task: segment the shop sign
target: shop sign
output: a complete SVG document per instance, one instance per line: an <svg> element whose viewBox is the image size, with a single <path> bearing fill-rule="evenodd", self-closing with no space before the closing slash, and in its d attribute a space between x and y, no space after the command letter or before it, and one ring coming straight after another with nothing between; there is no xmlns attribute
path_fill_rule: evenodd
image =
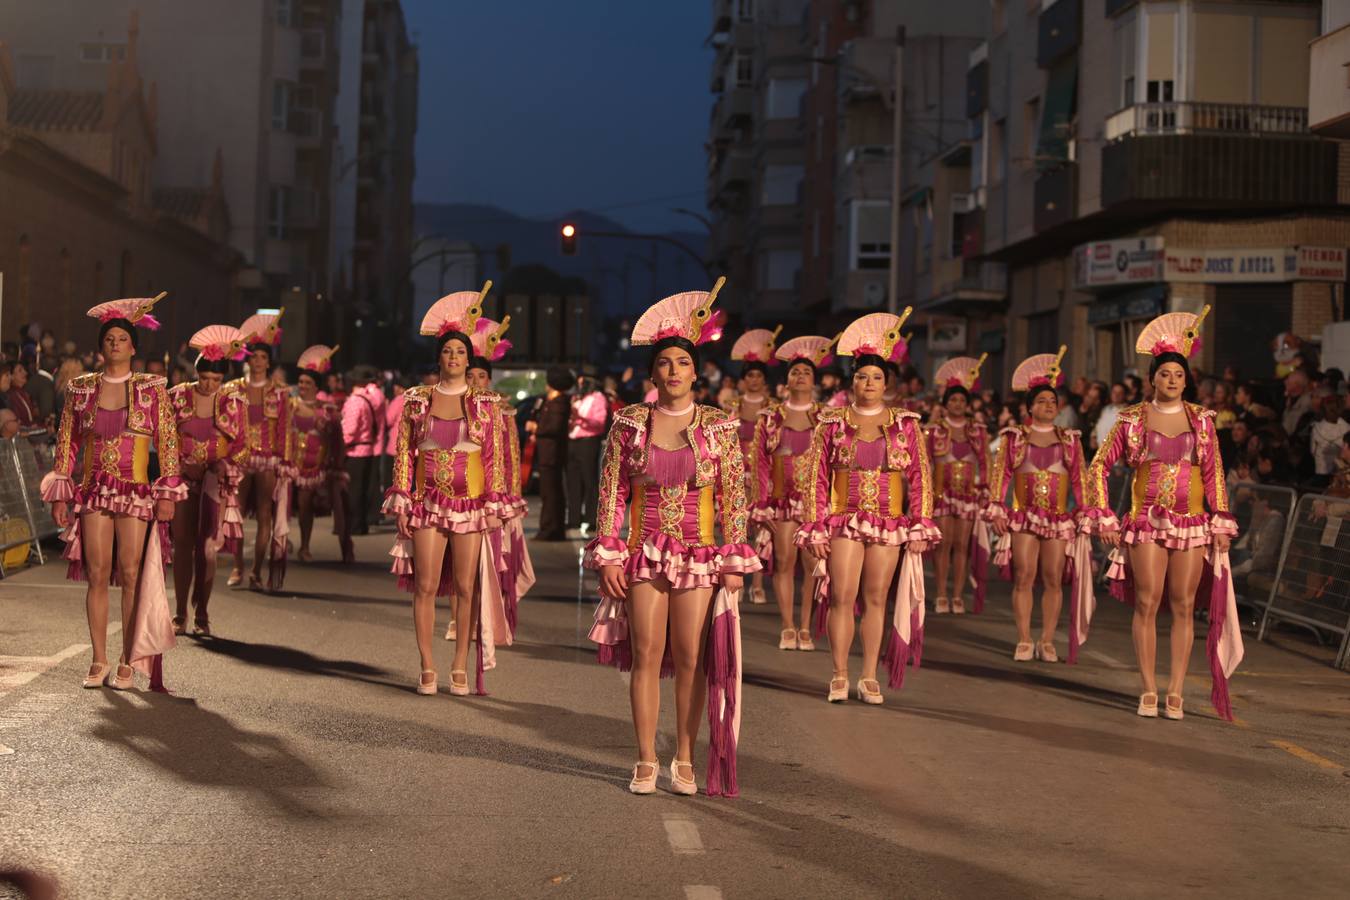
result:
<svg viewBox="0 0 1350 900"><path fill-rule="evenodd" d="M1256 248L1252 249L1215 249L1201 250L1169 249L1166 253L1166 280L1173 282L1233 283L1278 282L1290 280L1295 267L1295 254L1293 248Z"/></svg>
<svg viewBox="0 0 1350 900"><path fill-rule="evenodd" d="M1096 242L1082 245L1075 249L1075 289L1090 290L1125 285L1163 281L1164 259L1163 238L1156 236Z"/></svg>
<svg viewBox="0 0 1350 900"><path fill-rule="evenodd" d="M1296 280L1344 282L1347 280L1347 247L1315 247L1301 246L1297 248Z"/></svg>

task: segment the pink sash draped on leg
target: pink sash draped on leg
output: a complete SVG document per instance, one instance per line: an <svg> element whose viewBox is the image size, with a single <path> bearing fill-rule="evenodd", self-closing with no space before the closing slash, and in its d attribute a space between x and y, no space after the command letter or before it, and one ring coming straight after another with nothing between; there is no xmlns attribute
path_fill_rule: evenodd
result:
<svg viewBox="0 0 1350 900"><path fill-rule="evenodd" d="M497 645L508 646L513 642L512 633L508 621L501 579L503 562L499 534L491 531L484 534L480 542L479 565L477 584L479 607L477 634L478 646L475 694L486 695L483 673L496 667L495 649Z"/></svg>
<svg viewBox="0 0 1350 900"><path fill-rule="evenodd" d="M923 554L906 549L903 553L896 588L892 630L888 647L884 655L884 662L889 672L888 685L896 689L902 688L905 667L911 663L915 669L921 666L925 613L925 593L922 564Z"/></svg>
<svg viewBox="0 0 1350 900"><path fill-rule="evenodd" d="M1243 659L1244 649L1230 568L1228 552L1215 552L1212 546L1207 549L1205 577L1202 581L1201 593L1209 598L1209 625L1206 640L1207 657L1212 679L1211 700L1218 715L1226 721L1233 721L1233 715L1227 681Z"/></svg>
<svg viewBox="0 0 1350 900"><path fill-rule="evenodd" d="M988 524L981 519L977 519L972 528L969 558L970 562L970 584L972 588L972 610L976 615L983 612L986 595L988 576L988 568L991 556L991 544Z"/></svg>
<svg viewBox="0 0 1350 900"><path fill-rule="evenodd" d="M819 559L815 572L817 581L814 593L815 613L815 637L822 637L826 635L830 602L830 589L831 581L828 570L828 565L826 559Z"/></svg>
<svg viewBox="0 0 1350 900"><path fill-rule="evenodd" d="M709 632L705 661L708 688L707 709L710 731L706 791L709 797L738 797L737 751L741 718L741 697L742 677L739 605L741 592L718 588L713 599L712 622Z"/></svg>
<svg viewBox="0 0 1350 900"><path fill-rule="evenodd" d="M289 505L291 482L290 478L278 476L273 496L274 506L274 515L271 539L268 578L268 589L274 591L280 591L283 585L286 571L288 538L289 534Z"/></svg>
<svg viewBox="0 0 1350 900"><path fill-rule="evenodd" d="M139 584L132 606L131 620L123 646L130 666L151 678L151 690L167 693L163 680L162 654L176 645L165 583L160 528L156 522L147 524L150 532L140 570Z"/></svg>
<svg viewBox="0 0 1350 900"><path fill-rule="evenodd" d="M1076 664L1079 647L1086 642L1091 619L1095 609L1095 598L1092 582L1091 553L1091 536L1080 531L1066 549L1071 579L1068 664Z"/></svg>

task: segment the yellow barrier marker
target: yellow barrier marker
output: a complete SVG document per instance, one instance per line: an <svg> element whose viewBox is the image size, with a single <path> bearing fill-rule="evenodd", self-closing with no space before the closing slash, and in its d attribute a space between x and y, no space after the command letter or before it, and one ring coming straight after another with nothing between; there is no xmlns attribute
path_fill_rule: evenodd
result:
<svg viewBox="0 0 1350 900"><path fill-rule="evenodd" d="M1304 761L1322 768L1334 771L1343 771L1344 767L1337 763L1295 744L1280 740L1271 740L1271 744Z"/></svg>

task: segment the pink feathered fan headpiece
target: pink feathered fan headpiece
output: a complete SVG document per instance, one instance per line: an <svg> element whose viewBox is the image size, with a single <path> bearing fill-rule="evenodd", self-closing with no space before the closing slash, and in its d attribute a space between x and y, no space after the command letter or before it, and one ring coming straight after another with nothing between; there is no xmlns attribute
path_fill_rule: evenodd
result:
<svg viewBox="0 0 1350 900"><path fill-rule="evenodd" d="M1017 391L1025 391L1035 387L1046 386L1057 389L1064 383L1065 377L1061 369L1061 362L1068 348L1062 344L1057 354L1039 354L1031 356L1018 365L1012 374L1011 387Z"/></svg>
<svg viewBox="0 0 1350 900"><path fill-rule="evenodd" d="M297 361L297 369L307 370L321 374L327 374L332 368L332 358L338 350L340 345L336 345L330 348L325 345L314 345L303 351Z"/></svg>
<svg viewBox="0 0 1350 900"><path fill-rule="evenodd" d="M1151 321L1141 332L1136 342L1136 352L1156 357L1167 352L1176 352L1189 359L1199 349L1201 324L1210 311L1210 305L1205 305L1199 314L1181 312L1164 314Z"/></svg>
<svg viewBox="0 0 1350 900"><path fill-rule="evenodd" d="M502 338L510 326L510 317L508 314L500 323L485 317L477 319L474 332L470 335L475 354L491 362L497 362L511 349L512 343Z"/></svg>
<svg viewBox="0 0 1350 900"><path fill-rule="evenodd" d="M712 306L725 281L725 276L719 277L711 292L695 291L672 295L656 303L641 316L634 327L631 338L632 346L648 346L668 338L683 338L697 346L721 339L725 315L720 312L713 313Z"/></svg>
<svg viewBox="0 0 1350 900"><path fill-rule="evenodd" d="M228 359L238 359L245 344L244 336L239 329L226 325L210 325L196 332L189 341L188 345L199 352L202 358L213 362Z"/></svg>
<svg viewBox="0 0 1350 900"><path fill-rule="evenodd" d="M755 362L767 365L775 364L775 346L778 336L782 330L782 325L771 331L764 329L753 329L743 334L734 344L731 353L731 360L743 362Z"/></svg>
<svg viewBox="0 0 1350 900"><path fill-rule="evenodd" d="M238 330L243 334L246 345L261 343L276 347L280 345L281 337L280 319L284 313L284 306L275 313L259 313L247 318Z"/></svg>
<svg viewBox="0 0 1350 900"><path fill-rule="evenodd" d="M950 387L960 386L969 391L977 390L979 383L979 370L989 354L985 353L977 359L969 357L957 357L949 360L939 368L935 376L935 382L943 390Z"/></svg>
<svg viewBox="0 0 1350 900"><path fill-rule="evenodd" d="M162 292L153 298L129 298L107 301L97 305L87 311L87 315L104 323L118 319L124 319L134 326L157 330L161 325L151 312L154 306L166 296L168 292Z"/></svg>
<svg viewBox="0 0 1350 900"><path fill-rule="evenodd" d="M899 316L889 313L875 313L866 315L856 320L847 327L838 339L838 353L844 356L877 355L890 362L900 363L907 357L907 344L901 335L901 327L912 313L912 307L906 307Z"/></svg>
<svg viewBox="0 0 1350 900"><path fill-rule="evenodd" d="M451 332L458 332L472 337L475 331L476 325L483 313L483 304L492 286L492 282L488 279L480 291L459 291L443 297L434 303L425 315L420 328L420 334L439 338Z"/></svg>
<svg viewBox="0 0 1350 900"><path fill-rule="evenodd" d="M791 365L801 361L806 361L818 368L827 364L832 358L830 351L842 336L842 332L833 339L820 336L805 336L792 339L784 343L776 352L776 358Z"/></svg>

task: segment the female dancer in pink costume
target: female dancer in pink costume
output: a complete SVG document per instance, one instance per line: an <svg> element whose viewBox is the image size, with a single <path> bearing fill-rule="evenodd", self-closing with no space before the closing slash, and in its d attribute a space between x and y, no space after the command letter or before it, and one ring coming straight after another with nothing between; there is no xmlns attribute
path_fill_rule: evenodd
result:
<svg viewBox="0 0 1350 900"><path fill-rule="evenodd" d="M1197 595L1209 597L1207 652L1213 681L1211 699L1222 718L1232 718L1226 681L1243 656L1228 561L1229 547L1237 525L1229 510L1213 412L1186 400L1195 390L1188 359L1197 348L1200 327L1209 307L1199 314L1169 313L1154 320L1138 336L1136 352L1152 356L1149 374L1153 399L1124 409L1089 467L1088 479L1098 534L1116 545L1109 573L1113 594L1134 602L1133 636L1143 689L1136 712L1143 717L1159 716L1156 678L1156 617L1166 588L1172 614L1170 675L1162 714L1168 719L1183 719L1183 689L1194 637L1193 613ZM1107 475L1119 458L1134 470L1131 510L1121 524L1108 507Z"/></svg>
<svg viewBox="0 0 1350 900"><path fill-rule="evenodd" d="M989 437L985 426L967 418L971 393L978 388L978 372L986 356L977 359L962 356L948 361L936 372L935 382L943 388L942 406L925 429L933 466L934 514L944 538L935 552L936 614L966 612L962 596L968 580L974 583L974 613L982 612L990 550L987 532L979 517L988 500L987 486Z"/></svg>
<svg viewBox="0 0 1350 900"><path fill-rule="evenodd" d="M676 754L669 768L671 792L689 795L698 791L692 758L706 700L710 725L707 794L737 796L736 751L740 717L740 634L738 604L744 576L762 568L746 539L747 515L744 471L735 418L715 408L696 404L691 396L698 369L697 346L720 335L720 317L711 310L724 278L710 292L687 292L663 299L637 320L631 344L652 347L651 376L658 390L657 402L632 405L615 414L602 465L597 537L588 545L583 564L600 572L601 601L590 637L600 645L599 661L632 670L630 695L638 753L629 790L640 795L655 791L659 766L655 751L662 674L675 674ZM713 535L719 511L722 543ZM626 519L630 530L626 543L620 536Z"/></svg>
<svg viewBox="0 0 1350 900"><path fill-rule="evenodd" d="M344 498L349 480L345 467L345 449L341 425L341 412L335 405L319 399L319 391L332 367L332 357L339 348L315 345L306 349L297 360L297 396L291 399L289 417L292 429L290 455L296 466L295 484L301 540L298 556L303 563L311 561L310 541L313 528L315 497L318 492L326 492L334 521L334 530L338 536L342 562L354 563L354 551Z"/></svg>
<svg viewBox="0 0 1350 900"><path fill-rule="evenodd" d="M744 333L732 346L731 360L742 364L741 392L727 411L736 417L738 425L738 439L743 456L746 475L753 479L755 472L753 460L756 426L761 414L775 402L769 392L768 366L776 364L775 349L777 338L782 329L781 325L772 331L765 329L753 329ZM753 605L763 605L767 603L762 571L751 576L748 597Z"/></svg>
<svg viewBox="0 0 1350 900"><path fill-rule="evenodd" d="M392 553L400 586L413 592L414 621L422 668L416 692L432 696L439 690L433 651L435 600L438 593L454 595L459 630L450 676L450 694L463 697L471 692L467 670L471 640L478 637L475 692L485 694L483 673L494 664L493 646L512 642L501 597L497 565L485 535L500 528L503 518L511 514L507 485L500 394L470 387L465 378L474 349L472 339L491 281L479 292L458 292L439 299L422 319L421 334L436 339L439 379L435 385L409 388L400 418L392 484L385 496L384 512L397 518L399 538Z"/></svg>
<svg viewBox="0 0 1350 900"><path fill-rule="evenodd" d="M110 669L106 655L109 583L115 571L122 587L123 654L108 684L117 689L133 688L135 670L150 676L152 688L161 688L160 655L175 643L164 585L159 527L149 528L152 521L167 522L173 518L175 504L186 498L188 489L179 472L179 442L163 376L132 373L131 366L139 342L137 327L159 327L150 312L160 296L109 301L90 308L88 315L100 321L99 346L104 359L104 371L75 377L68 383L52 469L43 479L40 490L67 542L68 579L87 579L86 607L94 659L82 685L94 689L108 680ZM158 449L161 476L151 484L147 472L151 445Z"/></svg>
<svg viewBox="0 0 1350 900"><path fill-rule="evenodd" d="M809 480L805 506L810 519L798 532L796 542L827 562L827 577L822 579L817 593L826 617L833 667L827 698L832 703L849 698L849 657L855 633L855 619L861 613L863 665L856 687L858 699L871 705L884 702L876 672L881 658L887 595L894 581L896 605L886 660L891 688L901 688L906 664L919 665L924 621L922 553L942 537L931 517L932 497L926 448L917 414L884 405L887 364L904 356L900 327L911 311L908 307L901 316L878 312L856 320L843 332L838 345L838 354L854 357L853 402L847 408L823 410L813 434L811 462L815 475ZM901 577L894 579L898 562Z"/></svg>
<svg viewBox="0 0 1350 900"><path fill-rule="evenodd" d="M1061 347L1058 354L1037 354L1022 362L1014 372L1010 384L1021 394L1031 414L1031 424L1005 427L992 468L990 502L984 514L1000 538L994 561L1002 568L1010 566L1014 583L1012 601L1019 639L1012 658L1017 661L1058 662L1054 638L1061 610L1066 563L1072 575L1068 662L1075 664L1093 609L1090 536L1078 528L1086 509L1085 464L1079 431L1057 428L1053 423L1059 411L1057 388L1065 381L1060 365L1067 348ZM1042 586L1042 624L1040 640L1033 643L1031 633L1033 595L1038 573ZM1012 508L1004 503L1008 487L1012 487ZM1076 509L1071 513L1067 504L1072 494Z"/></svg>
<svg viewBox="0 0 1350 900"><path fill-rule="evenodd" d="M522 493L520 447L514 407L504 396L500 404L503 434L503 451L506 479L503 527L493 534L493 552L501 554L500 580L508 627L513 637L517 626L519 601L536 581L523 529L523 519L529 509ZM504 337L511 321L509 315L500 323L485 317L479 319L472 335L474 354L469 363L466 379L471 389L487 391L492 389L493 363L502 359L512 346ZM445 640L455 640L457 636L456 620L452 616L445 635ZM456 602L452 593L452 612Z"/></svg>
<svg viewBox="0 0 1350 900"><path fill-rule="evenodd" d="M805 574L799 629L794 619L794 596L798 550L793 536L810 517L804 505L805 485L815 474L809 459L811 440L822 406L814 400L816 371L828 358L834 342L824 337L809 336L792 339L776 351L777 358L787 364L788 401L773 403L760 414L755 430L751 459L751 519L759 528L756 547L772 578L781 618L779 650L814 650L810 627L817 560L808 548L800 550Z"/></svg>
<svg viewBox="0 0 1350 900"><path fill-rule="evenodd" d="M248 318L238 330L245 335L247 355L245 376L229 383L225 389L244 398L246 406L245 453L242 465L244 474L238 490L245 513L252 511L257 523L254 562L248 585L250 590L280 590L284 581L289 530L289 506L290 484L294 474L290 435L290 405L288 392L270 377L275 352L280 340L280 319L283 311L273 314L258 314ZM241 545L235 548L235 567L227 582L229 586L238 585L242 578L243 557ZM266 586L262 579L262 568L265 558L269 562Z"/></svg>
<svg viewBox="0 0 1350 900"><path fill-rule="evenodd" d="M241 395L221 389L233 363L244 354L244 336L233 326L213 325L196 332L188 344L200 353L195 364L198 380L177 385L168 392L177 424L182 475L189 489L186 499L178 504L173 522L173 563L176 605L174 634L186 633L189 597L194 608L194 627L197 634L210 635L208 604L213 588L218 552L224 546L242 541L243 533L237 493L241 472L238 464L243 453L246 410Z"/></svg>

